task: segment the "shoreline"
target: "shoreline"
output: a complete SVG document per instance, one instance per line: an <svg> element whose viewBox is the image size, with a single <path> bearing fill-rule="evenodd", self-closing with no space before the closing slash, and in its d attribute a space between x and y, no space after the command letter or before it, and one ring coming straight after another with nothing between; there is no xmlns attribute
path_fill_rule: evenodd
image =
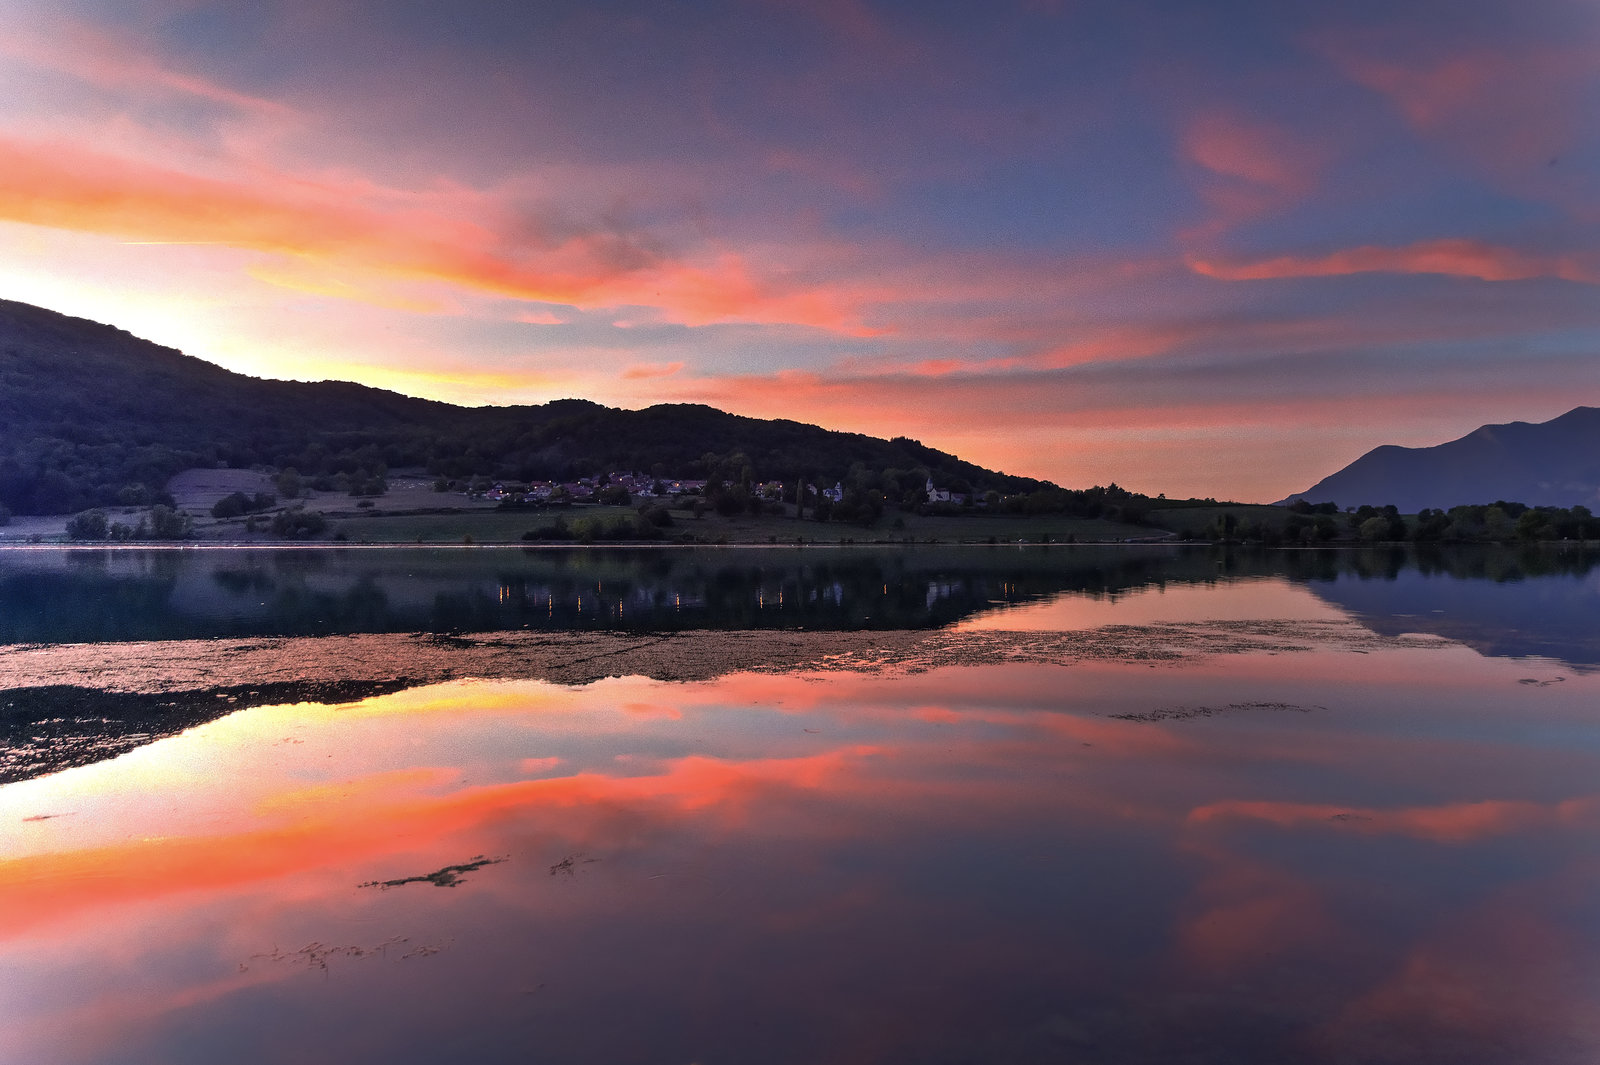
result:
<svg viewBox="0 0 1600 1065"><path fill-rule="evenodd" d="M1214 541L1166 539L1154 540L1004 541L991 543L986 541L808 540L803 542L765 541L709 542L615 541L580 543L537 541L410 542L304 541L231 541L209 540L169 541L102 541L16 542L0 539L0 551L155 551L254 550L498 550L513 549L533 551L764 549L941 548L1019 548L1237 546ZM1298 545L1290 550L1304 546L1320 550L1330 545Z"/></svg>

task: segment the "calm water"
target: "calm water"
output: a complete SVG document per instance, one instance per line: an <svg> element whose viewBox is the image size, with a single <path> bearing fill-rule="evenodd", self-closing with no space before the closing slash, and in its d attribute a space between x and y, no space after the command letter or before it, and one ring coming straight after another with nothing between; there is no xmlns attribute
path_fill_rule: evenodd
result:
<svg viewBox="0 0 1600 1065"><path fill-rule="evenodd" d="M0 786L0 1060L6 1063L423 1062L1521 1062L1590 1065L1600 1059L1600 577L1581 553L1243 554L1157 549L999 551L0 553L3 643L492 628L938 628L972 633L1271 620L1305 628L1301 649L1057 665L978 664L875 672L736 673L685 684L618 676L583 686L461 679L344 704L252 707L96 764Z"/></svg>
<svg viewBox="0 0 1600 1065"><path fill-rule="evenodd" d="M1240 602L1243 617L1269 616L1289 603L1327 603L1335 616L1355 616L1378 632L1433 632L1497 655L1553 655L1576 665L1600 667L1600 549L1496 548L1282 551L1144 546L1062 548L443 549L249 550L0 550L0 645L382 632L477 632L501 630L926 629L974 619L997 625L1052 628L1182 617L1215 617L1224 603ZM1007 607L1042 605L1049 620L1028 621ZM1266 587L1304 589L1312 594L1259 600Z"/></svg>

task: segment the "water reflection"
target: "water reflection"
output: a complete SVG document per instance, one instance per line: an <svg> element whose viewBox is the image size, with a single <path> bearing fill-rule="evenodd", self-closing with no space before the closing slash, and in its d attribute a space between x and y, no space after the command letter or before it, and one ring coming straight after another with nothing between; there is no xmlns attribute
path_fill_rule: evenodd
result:
<svg viewBox="0 0 1600 1065"><path fill-rule="evenodd" d="M0 1060L56 1065L106 1061L641 1061L1592 1062L1600 1051L1599 739L1591 721L1599 681L1546 662L1516 663L1440 647L1206 658L1153 668L1143 663L951 668L910 675L734 675L690 685L621 678L570 689L532 682L461 682L384 695L339 708L307 704L246 710L107 762L0 789ZM474 863L505 858L464 872L456 886L359 887Z"/></svg>
<svg viewBox="0 0 1600 1065"><path fill-rule="evenodd" d="M1573 663L1600 664L1600 639L1590 621L1600 607L1600 552L1576 547L1486 547L1284 551L1165 546L1115 547L822 549L425 549L113 551L0 550L0 644L384 632L461 632L517 629L649 631L796 628L840 630L934 628L964 621L982 627L1077 627L1113 615L1129 624L1129 596L1163 616L1180 616L1189 602L1217 609L1227 597L1256 617L1327 616L1330 612L1271 590L1289 585L1309 588L1328 604L1384 632L1423 631L1463 640L1491 654L1550 655Z"/></svg>
<svg viewBox="0 0 1600 1065"><path fill-rule="evenodd" d="M944 549L557 549L416 550L0 551L0 642L73 642L206 637L216 635L315 635L356 632L487 631L518 628L647 630L796 628L933 628L998 604L1027 601L1064 590L1100 592L1210 574L1207 560L1186 561L1167 548L1041 552Z"/></svg>
<svg viewBox="0 0 1600 1065"><path fill-rule="evenodd" d="M1402 569L1379 577L1347 574L1331 579L1310 581L1308 587L1325 601L1342 609L1381 635L1423 631L1465 643L1484 654L1500 656L1545 656L1590 669L1600 666L1600 575L1585 568L1564 572L1529 572L1517 569L1463 579L1453 571L1424 567Z"/></svg>

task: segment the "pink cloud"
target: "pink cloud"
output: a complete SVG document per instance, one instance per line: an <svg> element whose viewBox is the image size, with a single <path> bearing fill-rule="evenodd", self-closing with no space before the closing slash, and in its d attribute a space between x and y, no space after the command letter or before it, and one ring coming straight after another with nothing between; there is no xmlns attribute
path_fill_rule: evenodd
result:
<svg viewBox="0 0 1600 1065"><path fill-rule="evenodd" d="M1374 272L1448 275L1490 281L1525 280L1546 277L1590 284L1600 283L1600 266L1595 255L1535 255L1472 239L1443 239L1396 247L1362 246L1315 257L1285 256L1251 262L1225 262L1191 257L1188 266L1198 274L1224 280L1252 280L1338 276Z"/></svg>
<svg viewBox="0 0 1600 1065"><path fill-rule="evenodd" d="M625 379L648 379L672 376L682 370L685 364L681 360L668 363L640 363L631 365L623 370L621 376Z"/></svg>
<svg viewBox="0 0 1600 1065"><path fill-rule="evenodd" d="M62 73L102 89L183 96L207 101L241 111L283 117L292 114L292 109L277 101L241 92L213 80L172 69L148 51L132 47L77 19L53 18L49 35L14 24L0 31L0 55L6 55L37 68Z"/></svg>
<svg viewBox="0 0 1600 1065"><path fill-rule="evenodd" d="M1397 49L1396 43L1367 35L1323 40L1317 46L1350 80L1388 99L1414 130L1451 151L1517 194L1558 205L1588 222L1600 220L1591 173L1581 166L1563 165L1563 157L1591 137L1593 95L1600 81L1594 48L1563 41L1506 42L1489 49L1477 44L1429 54L1415 44Z"/></svg>
<svg viewBox="0 0 1600 1065"><path fill-rule="evenodd" d="M1233 820L1260 821L1284 827L1318 824L1337 830L1368 834L1393 834L1444 842L1466 842L1482 838L1557 826L1594 823L1600 813L1600 799L1584 797L1549 805L1519 800L1497 800L1457 803L1442 806L1393 809L1356 809L1331 805L1236 800L1214 803L1190 811L1189 822L1203 824Z"/></svg>
<svg viewBox="0 0 1600 1065"><path fill-rule="evenodd" d="M1180 154L1201 172L1200 191L1215 217L1186 234L1189 238L1212 237L1243 222L1284 209L1314 192L1322 172L1333 154L1333 146L1323 140L1313 140L1263 118L1223 109L1199 112L1188 120L1180 136Z"/></svg>
<svg viewBox="0 0 1600 1065"><path fill-rule="evenodd" d="M566 319L550 311L527 311L512 315L515 321L532 325L557 325L568 324Z"/></svg>

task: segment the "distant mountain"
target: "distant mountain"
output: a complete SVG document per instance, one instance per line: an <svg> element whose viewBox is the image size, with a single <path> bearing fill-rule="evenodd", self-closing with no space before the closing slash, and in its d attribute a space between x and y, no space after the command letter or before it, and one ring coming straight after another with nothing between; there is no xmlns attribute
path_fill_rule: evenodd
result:
<svg viewBox="0 0 1600 1065"><path fill-rule="evenodd" d="M1566 507L1581 504L1600 511L1600 407L1578 407L1548 422L1486 425L1454 441L1420 449L1388 445L1378 447L1336 473L1283 501L1335 502L1343 506L1394 504L1403 512L1506 500L1538 505Z"/></svg>
<svg viewBox="0 0 1600 1065"><path fill-rule="evenodd" d="M632 412L572 398L536 405L467 408L344 382L293 382L250 378L106 325L0 299L0 505L15 513L58 514L119 502L146 502L175 471L196 466L292 466L308 474L419 466L448 477L488 476L532 480L623 470L704 477L717 468L748 469L759 479L805 478L828 484L846 477L857 462L875 473L899 471L899 480L920 490L927 475L938 485L1016 493L1039 487L1040 482L988 470L906 438L887 440L790 421L745 418L700 405L660 405Z"/></svg>

